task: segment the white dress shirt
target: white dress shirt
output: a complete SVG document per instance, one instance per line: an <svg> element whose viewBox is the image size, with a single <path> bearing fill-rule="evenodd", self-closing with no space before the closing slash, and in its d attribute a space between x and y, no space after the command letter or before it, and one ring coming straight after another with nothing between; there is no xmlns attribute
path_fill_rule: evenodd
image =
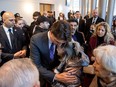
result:
<svg viewBox="0 0 116 87"><path fill-rule="evenodd" d="M94 18L93 16L92 23L95 24L96 24L96 23L98 17Z"/></svg>
<svg viewBox="0 0 116 87"><path fill-rule="evenodd" d="M12 49L12 45L10 36L9 32L9 28L8 28L3 25L3 28L7 36L9 43ZM12 33L13 33L13 29L11 28L10 28Z"/></svg>

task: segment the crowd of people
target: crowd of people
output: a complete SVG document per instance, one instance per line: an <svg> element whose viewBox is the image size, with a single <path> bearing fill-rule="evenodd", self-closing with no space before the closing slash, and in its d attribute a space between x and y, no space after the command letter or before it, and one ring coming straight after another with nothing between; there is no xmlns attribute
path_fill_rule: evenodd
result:
<svg viewBox="0 0 116 87"><path fill-rule="evenodd" d="M79 11L77 11L74 13L68 12L68 20L62 12L59 15L58 20L56 20L53 12L51 11L46 12L46 11L42 14L36 10L33 14L34 21L29 25L27 25L25 20L21 17L19 13L14 14L11 12L3 11L1 12L0 31L0 87L115 87L116 83L116 63L115 65L116 55L115 51L116 49L116 19L113 20L113 25L109 27L109 25L105 20L98 16L98 10L94 9L92 13L92 17L90 19L88 16L84 20ZM83 72L83 68L87 69L90 64L94 71L92 74L87 72Z"/></svg>

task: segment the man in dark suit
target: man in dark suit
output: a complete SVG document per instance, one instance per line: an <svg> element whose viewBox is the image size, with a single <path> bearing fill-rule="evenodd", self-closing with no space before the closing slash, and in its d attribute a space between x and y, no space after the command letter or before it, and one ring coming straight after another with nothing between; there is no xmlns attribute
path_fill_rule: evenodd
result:
<svg viewBox="0 0 116 87"><path fill-rule="evenodd" d="M33 18L34 20L31 24L29 28L30 29L29 32L30 38L33 34L34 30L37 25L37 20L40 15L41 17L41 13L37 11L36 10L33 14Z"/></svg>
<svg viewBox="0 0 116 87"><path fill-rule="evenodd" d="M50 30L47 32L39 33L33 36L32 35L30 46L30 53L31 53L30 55L32 59L36 65L40 72L40 79L41 87L46 87L46 82L50 84L49 86L47 83L47 87L51 87L51 84L56 80L63 83L71 83L77 81L77 78L75 76L71 75L70 74L70 73L74 73L75 70L69 70L69 72L64 72L59 74L55 74L53 71L54 68L59 65L60 61L59 63L59 56L57 54L57 50L56 52L57 45L62 46L66 43L66 42L71 40L71 31L70 26L68 22L62 20L61 22L61 20L56 22L52 25L52 26ZM52 44L54 44L52 54L55 54L51 56L51 48Z"/></svg>
<svg viewBox="0 0 116 87"><path fill-rule="evenodd" d="M10 12L5 12L3 15L3 24L4 25L0 26L0 43L2 47L2 51L1 56L2 62L0 64L1 65L8 61L9 60L14 59L12 58L24 57L26 54L26 46L25 46L23 34L20 32L20 29L14 29L15 19L14 14Z"/></svg>
<svg viewBox="0 0 116 87"><path fill-rule="evenodd" d="M88 34L90 30L90 26L93 24L97 24L104 21L104 19L100 18L98 15L98 10L96 9L95 8L92 12L93 17L89 18L86 22L86 24L85 35L87 35Z"/></svg>
<svg viewBox="0 0 116 87"><path fill-rule="evenodd" d="M81 15L79 11L76 11L74 15L77 22L78 27L78 31L83 32L84 35L85 33L85 22L81 17Z"/></svg>
<svg viewBox="0 0 116 87"><path fill-rule="evenodd" d="M51 27L56 20L55 17L55 13L51 11L47 11L48 15L46 16L49 18L50 24L49 29Z"/></svg>
<svg viewBox="0 0 116 87"><path fill-rule="evenodd" d="M37 20L37 25L34 32L32 33L34 34L41 33L45 31L48 31L50 25L49 20L48 18L44 16L40 16Z"/></svg>
<svg viewBox="0 0 116 87"><path fill-rule="evenodd" d="M81 46L84 44L85 44L85 38L83 33L77 30L77 26L78 27L76 19L69 19L68 22L70 23L72 31L72 40L79 42Z"/></svg>

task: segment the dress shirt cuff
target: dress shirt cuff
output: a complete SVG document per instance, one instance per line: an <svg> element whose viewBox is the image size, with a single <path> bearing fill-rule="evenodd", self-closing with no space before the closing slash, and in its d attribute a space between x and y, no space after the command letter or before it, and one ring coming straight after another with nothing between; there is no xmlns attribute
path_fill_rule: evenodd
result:
<svg viewBox="0 0 116 87"><path fill-rule="evenodd" d="M54 83L56 80L56 75L55 73L52 83Z"/></svg>

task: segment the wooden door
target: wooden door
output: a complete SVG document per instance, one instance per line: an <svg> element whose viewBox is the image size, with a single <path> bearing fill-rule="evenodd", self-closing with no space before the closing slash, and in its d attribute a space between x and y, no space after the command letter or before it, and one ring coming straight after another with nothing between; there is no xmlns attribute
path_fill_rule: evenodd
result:
<svg viewBox="0 0 116 87"><path fill-rule="evenodd" d="M50 4L45 4L41 3L40 6L40 12L42 15L44 11L51 11L53 6Z"/></svg>

